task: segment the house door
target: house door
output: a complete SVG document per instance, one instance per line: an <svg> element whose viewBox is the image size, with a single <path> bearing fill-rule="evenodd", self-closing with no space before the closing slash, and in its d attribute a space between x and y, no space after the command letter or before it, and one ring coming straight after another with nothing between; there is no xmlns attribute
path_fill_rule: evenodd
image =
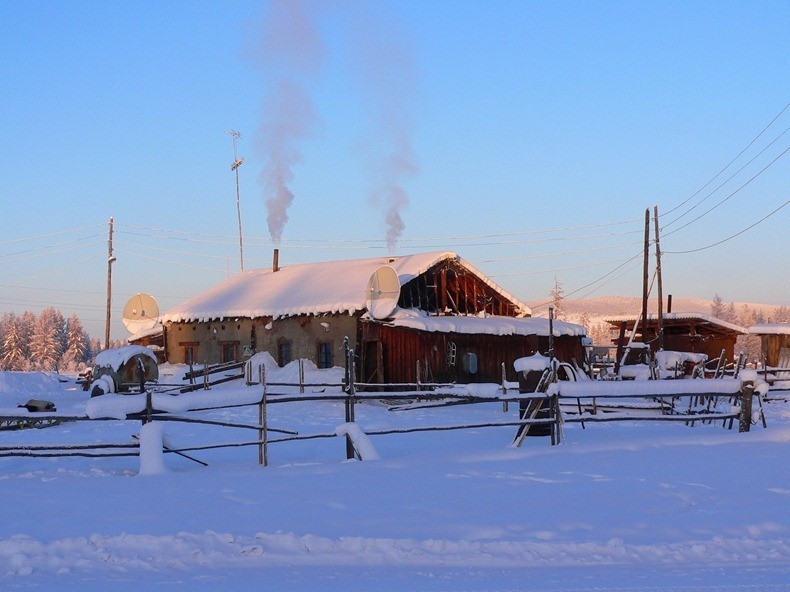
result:
<svg viewBox="0 0 790 592"><path fill-rule="evenodd" d="M381 341L364 341L362 382L375 383L384 383L383 355L383 347Z"/></svg>

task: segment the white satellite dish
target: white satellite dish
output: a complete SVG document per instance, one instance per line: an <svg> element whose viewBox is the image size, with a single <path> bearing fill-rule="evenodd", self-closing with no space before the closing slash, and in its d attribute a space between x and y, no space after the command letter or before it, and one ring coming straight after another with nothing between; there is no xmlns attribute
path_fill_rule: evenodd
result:
<svg viewBox="0 0 790 592"><path fill-rule="evenodd" d="M377 269L370 277L366 291L366 306L371 317L378 320L389 318L397 307L400 294L400 282L397 272L393 267L386 265Z"/></svg>
<svg viewBox="0 0 790 592"><path fill-rule="evenodd" d="M141 331L151 329L155 327L159 321L159 309L155 299L151 295L143 293L138 293L127 302L122 313L122 321L127 330L133 335Z"/></svg>

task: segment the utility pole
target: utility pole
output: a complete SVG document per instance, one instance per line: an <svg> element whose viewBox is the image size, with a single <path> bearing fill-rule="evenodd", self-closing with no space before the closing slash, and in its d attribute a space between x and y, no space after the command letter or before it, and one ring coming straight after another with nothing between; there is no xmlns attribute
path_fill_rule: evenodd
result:
<svg viewBox="0 0 790 592"><path fill-rule="evenodd" d="M650 221L650 216L649 207L645 211L644 251L643 278L642 316L641 330L643 343L647 342L646 334L647 316L648 290L649 258Z"/></svg>
<svg viewBox="0 0 790 592"><path fill-rule="evenodd" d="M662 278L661 261L660 238L658 206L654 204L654 218L655 232L656 254L656 271L658 287L658 317L657 334L658 342L657 346L658 350L663 350L663 297Z"/></svg>
<svg viewBox="0 0 790 592"><path fill-rule="evenodd" d="M243 253L242 222L240 208L239 175L238 169L244 161L244 158L238 158L237 153L237 142L241 135L240 131L230 130L226 132L232 136L234 159L231 170L235 172L236 199L237 207L239 234L240 258L240 271L244 271Z"/></svg>
<svg viewBox="0 0 790 592"><path fill-rule="evenodd" d="M106 303L106 316L105 339L105 349L109 349L110 345L111 304L112 276L112 264L117 260L113 254L113 235L114 221L112 216L109 221L108 254L107 286Z"/></svg>

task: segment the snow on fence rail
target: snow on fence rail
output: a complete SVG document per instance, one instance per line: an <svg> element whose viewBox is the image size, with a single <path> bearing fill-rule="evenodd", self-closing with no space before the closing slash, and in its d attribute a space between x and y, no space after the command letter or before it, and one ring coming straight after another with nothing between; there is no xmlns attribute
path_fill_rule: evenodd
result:
<svg viewBox="0 0 790 592"><path fill-rule="evenodd" d="M301 371L298 383L279 382L267 384L265 365L259 365L258 383L261 388L237 395L229 405L227 396L190 392L176 396L148 391L135 395L104 395L90 400L85 417L60 416L56 413L36 414L37 416L70 421L121 419L141 421L144 425L153 421L191 423L257 431L257 440L172 448L165 446L164 452L178 454L201 464L205 463L189 456L186 452L234 447L258 446L259 465L268 465L268 444L327 438L346 437L346 458L377 458L369 436L496 427L514 427L549 426L552 445L562 442L562 423L573 423L623 421L683 421L692 425L697 421L730 420L731 428L735 419L739 419L739 432L749 431L752 419L751 408L755 375L734 379L558 382L548 385L546 392L523 393L503 382L496 394L489 395L460 392L457 385L417 383L384 384L355 382L354 351L347 347L344 380L340 383L324 383L320 386L342 389L338 393L314 395L271 392L272 387L298 388L303 394L305 385ZM501 401L506 412L508 402L518 402L521 408L518 420L469 423L458 425L412 427L362 431L355 421L355 404L369 400L402 403L390 407L392 411L425 408L413 401L432 401L431 407ZM267 407L272 404L342 400L345 410L344 422L332 432L309 434L268 426ZM49 446L1 446L0 456L138 456L140 443ZM597 414L597 400L602 399L622 399L627 398L659 400L661 415L610 413ZM258 406L258 423L248 424L182 416L187 412ZM665 413L664 398L678 399L690 397L689 413ZM732 413L710 413L710 401L722 397L732 402ZM575 400L579 415L563 414L560 401ZM691 413L691 400L708 401L708 407L704 412ZM356 390L375 387L389 389L410 388L406 390L369 393ZM592 413L584 413L581 400L592 400ZM546 408L547 414L525 413L528 404L535 410ZM253 384L248 371L244 376L248 385ZM21 416L0 418L10 420L31 417ZM633 404L630 409L644 409ZM269 433L280 434L273 439Z"/></svg>

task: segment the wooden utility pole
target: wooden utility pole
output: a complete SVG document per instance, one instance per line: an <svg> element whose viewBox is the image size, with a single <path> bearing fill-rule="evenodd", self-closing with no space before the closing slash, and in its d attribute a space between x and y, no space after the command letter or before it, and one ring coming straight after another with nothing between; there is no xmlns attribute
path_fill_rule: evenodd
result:
<svg viewBox="0 0 790 592"><path fill-rule="evenodd" d="M655 231L656 253L656 271L658 287L658 305L657 336L658 340L657 345L657 350L663 350L663 300L662 277L661 262L660 239L659 219L658 212L658 206L654 204L654 221Z"/></svg>
<svg viewBox="0 0 790 592"><path fill-rule="evenodd" d="M643 344L647 342L646 332L647 320L648 288L649 260L650 219L649 207L645 211L644 251L643 280L642 315L641 331Z"/></svg>
<svg viewBox="0 0 790 592"><path fill-rule="evenodd" d="M109 221L108 255L107 285L106 304L106 315L105 338L105 349L109 349L110 345L111 304L112 265L116 259L113 254L113 233L114 221L112 216Z"/></svg>

